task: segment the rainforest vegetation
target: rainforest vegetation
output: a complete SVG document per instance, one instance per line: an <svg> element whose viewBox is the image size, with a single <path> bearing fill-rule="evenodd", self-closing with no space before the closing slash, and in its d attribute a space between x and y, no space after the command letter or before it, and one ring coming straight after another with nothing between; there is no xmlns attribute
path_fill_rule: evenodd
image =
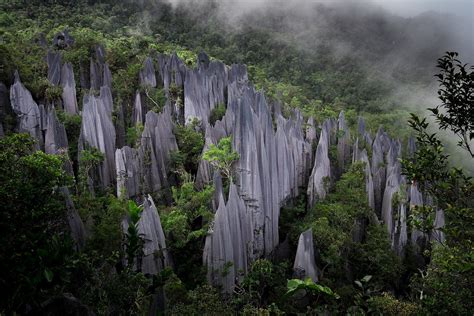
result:
<svg viewBox="0 0 474 316"><path fill-rule="evenodd" d="M474 175L474 67L463 63L463 57L442 47L452 39L441 31L440 42L427 44L418 51L396 50L390 43L402 41L410 28L395 18L349 17L329 7L321 6L318 12L326 16L325 24L340 27L318 33L318 43L304 48L285 23L294 12L271 11L244 15L237 26L223 22L217 0L173 6L166 1L60 0L1 1L0 6L0 287L0 314L41 315L345 315L471 315L474 308ZM210 272L208 238L218 234L225 211L251 209L257 204L242 178L253 172L241 168L246 158L253 169L272 161L281 183L270 184L271 175L262 174L261 188L296 183L276 211L276 247L250 258L238 272L236 262L229 261ZM270 132L263 128L256 133L256 149L243 148L250 123L240 121L247 113L233 108L230 80L222 101L215 104L204 119L187 116L190 85L178 82L179 71L172 70L167 86L160 58L176 54L187 74L207 63L245 64L249 83L266 96L265 104L258 92L247 98L243 87L239 105L250 99L254 125L264 124L259 103L268 106ZM160 148L142 152L140 163L153 166L156 161L165 161L159 190L145 180L136 181L137 193L133 196L118 174L105 186L105 168L110 159L107 152L86 142L89 123L85 103L103 98L103 88L95 89L89 79L93 61L110 69L112 107L107 115L114 131L112 152L119 168L116 149L126 148L138 156L142 148ZM252 165L252 153L282 132L303 140L307 155L305 174L290 178L280 165L291 143L277 149ZM75 75L75 114L65 109L64 85L53 82L48 52L59 53L63 63L70 63ZM26 97L15 99L19 79L37 107L48 113L36 137L22 129L26 124L13 105ZM153 274L141 270L150 251L142 229L146 218L161 228L156 233L160 250L150 255L162 263ZM304 235L309 230L314 277L294 266ZM52 118L66 132L67 149L48 151ZM319 156L325 146L329 167L318 188L311 190ZM392 186L391 173L398 173L396 191L374 196L368 184L383 178L383 188ZM337 54L334 49L335 41L359 44L352 54ZM434 89L440 98L428 110L418 97ZM154 86L143 82L149 59L159 81ZM380 160L374 165L378 139L388 139ZM231 270L236 274L229 291L214 278L225 280ZM212 78L212 88L222 86L217 75ZM350 32L353 25L360 25L361 35ZM397 63L381 68L398 53ZM248 220L237 214L239 227ZM144 112L137 115L137 97ZM259 237L259 232L242 229L250 235ZM203 183L205 170L214 170ZM167 147L165 139L172 139L175 146ZM416 191L424 200L414 203ZM158 123L151 130L150 123L156 116ZM172 119L162 119L172 109ZM105 50L102 62L97 51ZM321 144L326 130L328 143ZM155 137L159 145L147 143ZM154 135L167 128L170 133ZM264 195L265 205L273 203ZM366 124L361 132L361 117Z"/></svg>

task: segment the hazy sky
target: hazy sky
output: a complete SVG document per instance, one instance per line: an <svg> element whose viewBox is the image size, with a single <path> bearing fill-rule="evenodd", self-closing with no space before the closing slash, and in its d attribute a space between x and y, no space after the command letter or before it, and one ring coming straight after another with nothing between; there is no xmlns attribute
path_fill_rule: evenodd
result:
<svg viewBox="0 0 474 316"><path fill-rule="evenodd" d="M396 14L406 16L413 16L430 10L445 13L452 13L466 17L474 17L474 0L288 0L284 1L278 0L218 0L217 3L222 3L227 5L231 4L239 8L246 8L251 10L254 8L259 6L264 3L281 2L288 4L292 3L299 4L304 3L308 4L315 3L342 3L346 2L365 3L374 3ZM183 3L190 2L193 0L167 0L173 3Z"/></svg>
<svg viewBox="0 0 474 316"><path fill-rule="evenodd" d="M468 17L474 17L474 0L373 0L371 1L395 13L406 16L413 16L429 10L440 12L444 12L451 13Z"/></svg>

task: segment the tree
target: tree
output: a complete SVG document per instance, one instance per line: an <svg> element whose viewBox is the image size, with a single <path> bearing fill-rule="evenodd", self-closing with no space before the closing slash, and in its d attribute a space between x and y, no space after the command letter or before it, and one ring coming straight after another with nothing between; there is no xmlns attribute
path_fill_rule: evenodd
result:
<svg viewBox="0 0 474 316"><path fill-rule="evenodd" d="M235 161L236 161L240 158L238 153L232 149L232 140L230 136L229 137L225 137L220 140L217 146L213 144L211 144L209 149L203 154L203 159L209 162L212 166L216 168L222 172L224 176L232 182L233 180L233 172L232 167Z"/></svg>
<svg viewBox="0 0 474 316"><path fill-rule="evenodd" d="M425 118L421 119L412 113L409 123L416 133L417 149L413 157L402 161L404 173L409 180L416 182L425 196L433 199L432 205L414 207L411 211L412 224L418 229L426 232L432 229L437 208L444 210L446 225L441 229L445 236L445 240L438 239L432 245L428 245L428 250L431 250L431 260L420 276L414 278L411 287L419 292L422 305L428 313L441 314L450 313L460 315L469 314L474 308L472 290L468 289L474 284L474 248L472 242L474 238L474 181L460 169L450 166L449 156L444 152L444 145L435 134L428 132L429 125ZM448 53L438 61L440 89L438 93L443 104L430 110L438 123L440 129L450 130L460 138L458 145L469 153L474 158L469 142L474 138L473 97L473 72L468 73L466 66L456 59L458 53Z"/></svg>
<svg viewBox="0 0 474 316"><path fill-rule="evenodd" d="M470 142L474 139L474 66L468 66L457 59L459 53L453 52L447 52L442 58L438 59L438 63L437 67L440 68L440 73L436 75L440 84L440 88L438 92L439 98L443 103L435 108L429 109L436 119L440 129L445 130L450 130L459 137L458 145L468 151L472 158L474 158L474 150L471 146Z"/></svg>
<svg viewBox="0 0 474 316"><path fill-rule="evenodd" d="M68 277L68 271L69 259L73 253L72 243L67 232L66 213L64 199L59 189L70 182L63 169L63 161L60 156L46 154L33 149L34 141L31 137L25 134L14 134L14 135L0 139L0 210L0 242L2 246L0 252L0 288L9 290L3 293L0 299L0 311L7 311L24 313L27 306L33 308L54 293Z"/></svg>

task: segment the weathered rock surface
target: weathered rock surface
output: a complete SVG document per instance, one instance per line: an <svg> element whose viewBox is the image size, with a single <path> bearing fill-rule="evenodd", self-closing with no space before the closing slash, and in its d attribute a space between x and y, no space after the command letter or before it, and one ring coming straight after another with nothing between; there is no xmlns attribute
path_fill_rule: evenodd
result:
<svg viewBox="0 0 474 316"><path fill-rule="evenodd" d="M141 139L141 145L139 149L139 156L143 178L144 186L143 190L148 193L155 192L159 192L170 187L169 181L170 153L178 149L175 137L173 133L173 125L169 108L166 106L162 113L158 114L150 110L146 115L144 130Z"/></svg>
<svg viewBox="0 0 474 316"><path fill-rule="evenodd" d="M212 62L201 63L199 67L191 70L187 70L184 85L184 114L186 122L190 122L194 117L204 122L208 121L211 111L220 104L225 104L225 96L227 84L227 68L223 63L216 61L210 61Z"/></svg>
<svg viewBox="0 0 474 316"><path fill-rule="evenodd" d="M140 71L139 76L140 84L143 86L153 87L153 88L157 86L157 84L153 62L153 60L149 57L147 57L144 63L143 69Z"/></svg>
<svg viewBox="0 0 474 316"><path fill-rule="evenodd" d="M392 241L392 246L398 254L402 254L404 246L406 245L408 239L407 232L407 227L406 218L407 220L406 205L407 201L406 194L406 184L405 179L401 174L401 166L398 159L401 155L401 147L400 143L396 141L391 141L387 156L387 177L382 205L382 218Z"/></svg>
<svg viewBox="0 0 474 316"><path fill-rule="evenodd" d="M331 177L331 167L329 159L328 152L330 142L331 124L329 120L326 120L323 124L321 133L316 152L314 166L309 181L307 193L308 195L308 207L313 207L317 200L324 199L326 196Z"/></svg>
<svg viewBox="0 0 474 316"><path fill-rule="evenodd" d="M43 137L41 131L41 116L39 108L28 89L21 83L18 71L15 74L15 81L10 90L10 96L11 106L18 118L18 122L17 131L21 133L27 133L38 141L37 146L38 150L43 143Z"/></svg>
<svg viewBox="0 0 474 316"><path fill-rule="evenodd" d="M209 149L211 144L217 145L221 138L226 137L226 133L222 121L217 121L214 127L209 125L206 126L205 135L205 143L203 149L203 153ZM214 172L213 167L205 159L201 159L199 163L198 169L196 177L195 184L198 189L204 188L204 186L213 182Z"/></svg>
<svg viewBox="0 0 474 316"><path fill-rule="evenodd" d="M364 149L361 151L357 148L358 140L356 140L356 144L354 146L354 157L353 161L359 161L363 162L365 166L364 171L365 169L365 177L366 189L369 207L374 210L375 210L374 187L370 163L368 157L367 151L368 150Z"/></svg>
<svg viewBox="0 0 474 316"><path fill-rule="evenodd" d="M384 190L385 192L386 172L386 166L384 156L385 156L384 145L385 138L383 134L383 130L379 129L375 137L372 147L372 153L371 162L372 174L374 185L374 195L375 209L377 214L381 219L381 212Z"/></svg>
<svg viewBox="0 0 474 316"><path fill-rule="evenodd" d="M344 113L345 112L341 111L338 118L337 145L337 152L338 168L339 174L343 173L347 165L350 161L351 154L350 151L351 151L350 146L351 148L350 132L345 119Z"/></svg>
<svg viewBox="0 0 474 316"><path fill-rule="evenodd" d="M50 106L47 117L47 124L45 136L45 153L50 154L59 154L67 151L68 147L68 142L65 128L63 124L58 121L55 110L54 106Z"/></svg>
<svg viewBox="0 0 474 316"><path fill-rule="evenodd" d="M115 158L117 177L117 197L123 197L128 198L137 196L140 192L140 179L141 181L140 162L137 149L126 146L122 148L115 151Z"/></svg>
<svg viewBox="0 0 474 316"><path fill-rule="evenodd" d="M143 125L144 119L144 111L141 100L141 96L139 92L140 91L137 91L135 97L132 115L132 121L133 125L137 126L139 125Z"/></svg>
<svg viewBox="0 0 474 316"><path fill-rule="evenodd" d="M409 207L410 207L409 212L416 206L422 206L423 204L423 198L422 194L418 189L417 184L413 182L410 186L410 190L409 195L410 200ZM416 245L419 239L424 237L422 232L413 228L411 234L411 240L414 245Z"/></svg>
<svg viewBox="0 0 474 316"><path fill-rule="evenodd" d="M138 233L144 240L142 265L140 270L145 274L155 275L162 271L166 267L171 266L171 258L166 245L165 236L161 224L159 215L153 200L149 194L144 203L144 209L141 214L138 224Z"/></svg>
<svg viewBox="0 0 474 316"><path fill-rule="evenodd" d="M310 229L300 234L295 260L293 267L294 272L296 277L303 279L310 277L314 282L318 282L318 276L317 267L315 261L314 249L312 229Z"/></svg>
<svg viewBox="0 0 474 316"><path fill-rule="evenodd" d="M74 76L73 68L71 63L66 63L62 65L61 74L61 78L60 83L63 89L62 95L63 107L65 112L71 114L77 114L78 112L75 81Z"/></svg>
<svg viewBox="0 0 474 316"><path fill-rule="evenodd" d="M47 76L49 81L52 85L59 85L61 78L61 63L62 57L60 52L57 52L49 50L47 54L47 58L48 72Z"/></svg>
<svg viewBox="0 0 474 316"><path fill-rule="evenodd" d="M172 84L178 88L182 88L184 83L186 72L186 68L185 64L181 61L175 53L170 56L166 55L159 55L158 58L159 71L164 88L166 94L169 95L169 89Z"/></svg>
<svg viewBox="0 0 474 316"><path fill-rule="evenodd" d="M239 195L235 185L231 183L228 201L226 206L222 194L219 199L219 207L215 215L214 222L206 239L203 257L204 263L208 268L208 279L211 284L216 285L221 285L226 293L232 292L236 281L241 280L247 271L251 252L252 243L251 239L252 233L252 226L251 217L247 210L244 202Z"/></svg>
<svg viewBox="0 0 474 316"><path fill-rule="evenodd" d="M83 102L82 121L81 132L79 142L79 153L83 150L92 147L96 148L104 154L104 160L101 164L98 171L99 184L103 189L114 183L116 177L115 166L115 146L116 136L114 126L112 122L112 118L107 106L104 102L109 96L102 96L96 97L92 95L85 95Z"/></svg>

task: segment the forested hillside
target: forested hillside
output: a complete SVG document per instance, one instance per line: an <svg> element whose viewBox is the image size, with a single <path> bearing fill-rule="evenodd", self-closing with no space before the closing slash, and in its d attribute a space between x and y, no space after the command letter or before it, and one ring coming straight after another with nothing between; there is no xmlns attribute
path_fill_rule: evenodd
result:
<svg viewBox="0 0 474 316"><path fill-rule="evenodd" d="M124 1L17 0L0 3L0 194L1 208L0 313L35 315L157 315L320 315L432 315L442 314L469 315L473 309L473 256L474 192L473 171L474 108L473 67L465 64L473 47L460 42L447 16L431 13L404 19L372 6L336 4L274 5L241 12L226 12L218 1L183 1L176 4L158 0ZM460 50L462 55L445 51Z"/></svg>

